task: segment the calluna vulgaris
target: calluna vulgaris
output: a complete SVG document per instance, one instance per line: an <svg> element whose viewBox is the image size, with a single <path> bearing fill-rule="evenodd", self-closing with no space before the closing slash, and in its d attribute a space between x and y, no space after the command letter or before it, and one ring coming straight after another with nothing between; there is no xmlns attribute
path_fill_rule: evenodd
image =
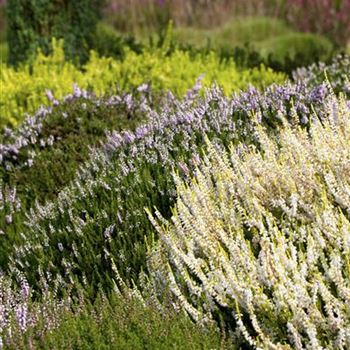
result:
<svg viewBox="0 0 350 350"><path fill-rule="evenodd" d="M256 349L348 349L350 345L350 119L350 109L344 99L336 100L332 95L326 101L328 118L323 121L315 121L308 131L298 126L293 127L285 123L277 137L271 137L260 124L255 131L259 146L233 145L227 154L219 144L209 143L206 156L197 169L191 184L184 183L177 174L177 199L171 220L165 220L160 213L156 213L158 218L150 217L161 238L160 243L154 247L149 257L150 270L153 275L156 291L167 282L179 304L197 321L204 322L222 315L238 345L242 339Z"/></svg>

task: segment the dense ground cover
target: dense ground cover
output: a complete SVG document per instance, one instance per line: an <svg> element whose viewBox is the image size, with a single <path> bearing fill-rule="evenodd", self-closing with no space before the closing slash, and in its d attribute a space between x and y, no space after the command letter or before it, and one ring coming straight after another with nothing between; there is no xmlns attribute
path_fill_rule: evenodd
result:
<svg viewBox="0 0 350 350"><path fill-rule="evenodd" d="M171 26L149 42L120 34L104 24L99 24L90 58L82 67L66 59L61 42L55 41L53 52L49 56L41 55L15 68L2 64L0 78L2 84L0 134L0 349L173 349L347 349L350 345L349 297L350 167L350 58L344 54L337 55L332 61L299 68L322 54L326 60L343 38L329 35L330 42L322 36L295 32L299 24L271 19L272 11L261 10L260 16L220 20L208 28L200 28L177 14L180 25L171 36ZM167 24L170 17L163 10L172 2L162 2L150 15ZM215 13L225 6L226 0L206 4ZM250 13L265 2L251 1ZM314 12L322 16L327 10L318 6ZM139 29L148 24L139 22L136 35L143 37ZM275 67L281 73L262 67L262 63ZM138 4L133 5L154 6L151 0ZM283 1L274 10L283 12ZM341 3L331 17L345 4Z"/></svg>
<svg viewBox="0 0 350 350"><path fill-rule="evenodd" d="M247 148L247 144L231 145L229 154L220 148L220 144L209 144L204 162L198 165L190 186L175 174L177 185L177 200L171 220L165 221L158 212L159 221L153 218L154 224L161 236L161 243L151 253L151 269L155 274L155 283L158 288L167 282L181 306L199 321L217 317L218 313L225 313L227 327L240 330L236 343L244 340L252 346L265 349L274 348L347 349L350 345L349 290L350 216L350 107L344 99L337 101L334 96L327 100L327 116L323 121L315 120L309 130L285 124L275 138L260 125L256 126L255 133L258 143L256 147Z"/></svg>
<svg viewBox="0 0 350 350"><path fill-rule="evenodd" d="M169 211L169 205L172 201L174 188L173 179L164 175L200 153L204 133L211 137L218 137L226 142L237 141L255 142L251 135L251 113L258 113L262 123L274 129L278 126L283 115L291 115L294 111L303 125L308 126L313 117L313 107L319 107L318 115L322 117L322 106L324 98L331 92L323 85L308 88L300 83L272 86L262 93L252 88L246 93L228 99L218 90L209 90L205 98L194 99L190 95L183 103L170 96L160 110L144 107L146 123L131 131L110 134L103 148L92 153L75 178L61 168L56 168L61 177L67 173L66 181L60 182L48 174L39 175L43 164L39 159L51 159L56 152L64 152L66 148L58 140L57 151L54 146L38 156L39 164L35 165L36 159L31 157L33 149L30 144L22 149L18 155L13 153L10 146L5 160L7 181L3 184L10 189L17 187L16 201L23 202L24 211L15 212L11 203L1 212L4 219L8 214L13 222L7 225L6 230L9 240L3 240L3 245L13 249L13 242L19 240L24 247L16 249L16 255L12 257L10 253L4 255L4 261L9 257L15 265L30 265L29 273L31 284L38 280L38 268L48 272L52 265L51 278L69 274L62 256L70 261L69 267L75 271L74 277L82 276L95 285L101 283L107 286L111 284L107 267L111 267L109 259L93 252L105 249L117 252L111 255L119 267L122 277L137 279L144 263L146 241L144 237L150 235L150 226L143 208L158 205L166 216ZM46 204L36 203L40 199L47 199L46 190L52 196L58 193L58 199ZM117 238L111 242L104 237L107 231ZM69 180L73 180L69 186L60 191L62 185L67 184ZM72 124L79 127L73 113ZM56 138L51 135L45 135L43 140ZM67 250L57 251L58 243ZM347 81L343 79L343 91L347 88ZM25 157L19 163L17 155ZM27 213L28 208L38 208ZM66 158L61 164L64 170ZM65 125L70 125L60 116ZM84 270L91 272L87 277ZM28 161L34 163L28 168ZM83 98L79 105L86 103ZM116 107L112 102L111 109ZM40 178L44 184L40 186ZM23 233L27 238L23 241ZM74 165L74 159L69 164Z"/></svg>
<svg viewBox="0 0 350 350"><path fill-rule="evenodd" d="M143 87L131 93L98 98L76 87L74 94L52 107L39 109L35 116L27 119L18 130L6 130L3 136L2 153L2 208L0 215L4 224L1 248L4 253L1 265L14 275L20 274L28 282L36 295L45 294L45 285L53 288L56 298L68 289L75 295L81 290L88 299L97 297L99 289L112 293L113 289L136 283L142 289L144 272L149 272L146 261L148 251L157 240L144 209L156 207L166 219L171 217L171 207L176 201L176 180L169 174L176 168L185 179L199 163L205 144L205 136L229 146L232 142L259 145L259 136L254 132L256 123L266 126L270 136L279 133L285 117L292 123L310 129L316 120L327 120L329 105L334 91L343 93L347 99L350 95L348 76L349 60L339 56L328 69L329 79L334 81L333 86L321 83L315 66L295 73L296 82L270 86L262 92L252 88L228 98L219 88L208 89L204 96L198 95L199 86L188 92L184 101L170 94L156 97ZM55 179L53 170L45 174L42 169L56 156L60 163L53 163L59 176ZM104 144L94 150L82 149L82 138L96 146L105 139ZM122 128L124 123L131 130L104 134L106 128ZM77 169L83 164L75 175L73 169Z"/></svg>

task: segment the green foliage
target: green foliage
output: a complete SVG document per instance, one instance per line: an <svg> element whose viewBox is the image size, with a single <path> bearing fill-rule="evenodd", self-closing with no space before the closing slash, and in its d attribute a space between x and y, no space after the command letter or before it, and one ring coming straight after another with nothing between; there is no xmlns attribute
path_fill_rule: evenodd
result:
<svg viewBox="0 0 350 350"><path fill-rule="evenodd" d="M140 53L142 52L143 45L136 41L135 37L130 35L126 36L118 32L112 27L101 22L99 22L96 29L96 32L93 39L93 49L101 56L109 57L120 58L124 57L127 50L127 48L135 52Z"/></svg>
<svg viewBox="0 0 350 350"><path fill-rule="evenodd" d="M307 33L293 33L279 36L262 41L257 45L263 57L267 58L270 56L272 60L282 63L286 60L296 60L300 62L299 66L303 66L311 64L320 60L328 60L332 54L333 50L333 44L327 39L319 35Z"/></svg>
<svg viewBox="0 0 350 350"><path fill-rule="evenodd" d="M298 67L308 65L320 60L328 61L334 51L332 43L324 37L318 35L301 33L295 32L282 21L274 18L262 17L247 17L245 18L239 18L234 21L228 22L225 26L210 30L194 28L177 28L174 32L174 44L191 51L192 50L202 50L206 48L213 49L222 57L232 57L237 63L246 67L250 67L263 64L277 71L282 71L289 74Z"/></svg>
<svg viewBox="0 0 350 350"><path fill-rule="evenodd" d="M279 36L288 34L292 32L292 29L286 25L284 21L276 18L264 17L245 17L232 20L225 25L218 34L216 38L220 46L231 46L248 43L254 44L258 42Z"/></svg>
<svg viewBox="0 0 350 350"><path fill-rule="evenodd" d="M230 342L222 338L220 333L214 325L204 327L194 324L184 312L176 313L172 307L165 308L150 304L144 305L141 301L114 295L107 298L103 296L99 296L94 304L84 303L70 311L65 311L59 321L59 325L49 331L43 331L44 323L30 329L24 335L5 349L12 350L29 348L53 350L80 349L99 349L103 350L114 349L152 350L171 349L195 350L200 349L204 350L217 349L231 349L235 348Z"/></svg>
<svg viewBox="0 0 350 350"><path fill-rule="evenodd" d="M0 60L1 64L5 64L7 62L8 52L8 46L6 42L2 43L0 43ZM1 66L1 69L3 69L3 66Z"/></svg>
<svg viewBox="0 0 350 350"><path fill-rule="evenodd" d="M238 46L241 46L247 43L254 45L254 43L268 39L273 37L292 32L292 31L283 21L274 18L258 17L246 17L242 18L237 18L225 24L224 26L212 29L204 29L180 27L174 30L174 37L175 41L181 44L190 44L196 47L204 46L210 43L211 47L218 49L233 49Z"/></svg>
<svg viewBox="0 0 350 350"><path fill-rule="evenodd" d="M92 36L94 32L100 8L104 0L64 0L59 1L43 0L9 0L7 3L7 12L9 52L9 63L15 64L22 62L35 55L38 47L46 53L50 52L50 45L53 37L65 39L65 53L68 58L82 62L87 60L92 41Z"/></svg>
<svg viewBox="0 0 350 350"><path fill-rule="evenodd" d="M144 83L150 83L154 91L170 90L178 96L182 96L188 89L194 85L196 80L201 74L205 74L203 82L204 86L210 86L214 81L222 86L226 93L244 89L251 83L261 89L272 83L280 83L285 80L285 76L264 67L240 70L232 59L221 61L218 55L213 52L204 55L198 54L192 55L188 52L175 50L167 55L164 48L153 50L144 50L141 55L125 49L124 56L121 62L110 58L99 57L96 52L91 52L89 61L84 65L83 70L76 68L72 62L65 60L62 43L53 40L53 52L49 57L40 52L32 65L28 64L23 65L16 69L5 65L0 73L0 83L2 87L2 92L0 108L1 121L0 126L9 125L15 126L22 121L25 113L33 113L38 107L49 103L45 92L49 89L57 100L72 92L74 83L99 95L115 91L116 87L125 91L130 90Z"/></svg>

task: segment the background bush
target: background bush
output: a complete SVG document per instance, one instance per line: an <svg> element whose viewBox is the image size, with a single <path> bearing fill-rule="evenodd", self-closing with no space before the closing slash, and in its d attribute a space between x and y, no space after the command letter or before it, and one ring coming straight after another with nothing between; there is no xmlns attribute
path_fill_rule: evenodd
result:
<svg viewBox="0 0 350 350"><path fill-rule="evenodd" d="M305 65L309 65L318 61L327 61L331 57L333 50L333 46L331 42L324 37L315 34L295 33L283 35L260 41L257 45L262 56L266 58L269 57L274 61L282 63L286 60L297 60Z"/></svg>
<svg viewBox="0 0 350 350"><path fill-rule="evenodd" d="M92 43L92 38L99 15L103 0L69 0L61 1L39 0L8 0L6 5L7 15L7 31L9 47L9 63L14 65L24 61L36 54L38 47L47 54L50 50L50 45L53 37L63 39L65 43L65 53L67 58L77 60L81 62L87 61Z"/></svg>
<svg viewBox="0 0 350 350"><path fill-rule="evenodd" d="M174 33L174 42L188 50L208 48L213 49L222 57L233 57L236 62L246 67L250 67L258 65L262 63L267 66L272 68L277 71L282 71L289 74L297 68L308 65L321 60L328 62L335 51L333 44L326 37L314 34L297 32L285 24L282 20L266 17L237 18L220 27L212 29L200 29L192 27L187 28L185 27L175 28Z"/></svg>

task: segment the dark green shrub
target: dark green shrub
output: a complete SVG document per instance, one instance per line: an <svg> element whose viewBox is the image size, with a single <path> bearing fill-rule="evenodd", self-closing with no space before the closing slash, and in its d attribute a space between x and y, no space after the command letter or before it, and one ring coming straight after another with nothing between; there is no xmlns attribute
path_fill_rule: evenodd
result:
<svg viewBox="0 0 350 350"><path fill-rule="evenodd" d="M8 37L9 47L9 63L16 64L29 58L35 54L38 48L42 50L46 53L50 52L51 37L64 38L66 56L79 62L83 62L87 60L89 51L92 46L92 40L99 14L99 10L104 0L9 0L7 4Z"/></svg>
<svg viewBox="0 0 350 350"><path fill-rule="evenodd" d="M96 28L96 32L93 39L93 47L96 52L101 56L119 58L124 56L125 50L127 48L137 53L141 54L143 47L143 45L136 40L134 36L130 35L126 36L119 33L112 27L102 23L99 23Z"/></svg>
<svg viewBox="0 0 350 350"><path fill-rule="evenodd" d="M0 63L5 63L7 61L8 53L8 47L7 43L0 43Z"/></svg>

